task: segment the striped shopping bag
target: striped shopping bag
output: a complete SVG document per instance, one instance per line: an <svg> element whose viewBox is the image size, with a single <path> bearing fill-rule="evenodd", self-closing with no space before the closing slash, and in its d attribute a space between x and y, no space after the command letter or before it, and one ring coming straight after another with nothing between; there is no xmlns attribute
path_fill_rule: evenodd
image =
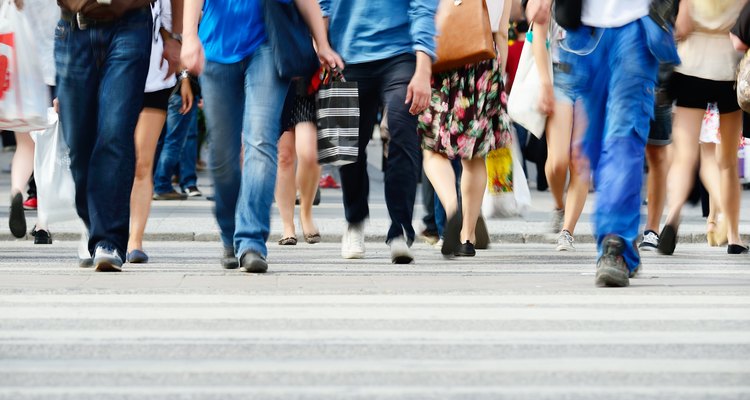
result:
<svg viewBox="0 0 750 400"><path fill-rule="evenodd" d="M318 160L320 164L344 165L356 162L358 157L359 129L359 110L358 87L356 82L346 82L342 75L336 71L332 74L325 71L319 90L316 95L318 138Z"/></svg>

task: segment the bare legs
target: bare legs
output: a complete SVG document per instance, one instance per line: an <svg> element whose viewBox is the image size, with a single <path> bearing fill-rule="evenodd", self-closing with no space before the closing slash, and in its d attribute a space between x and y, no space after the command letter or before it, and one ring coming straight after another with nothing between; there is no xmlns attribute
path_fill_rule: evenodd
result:
<svg viewBox="0 0 750 400"><path fill-rule="evenodd" d="M668 198L669 212L665 223L676 227L679 223L681 210L694 183L694 173L697 166L699 153L699 138L701 122L706 110L681 107L675 107L672 135L673 139L673 158L668 177ZM711 196L716 198L715 194L711 192L711 188L707 187Z"/></svg>
<svg viewBox="0 0 750 400"><path fill-rule="evenodd" d="M11 169L11 195L23 192L33 172L34 162L34 143L29 133L15 133L16 143L16 149L12 160Z"/></svg>
<svg viewBox="0 0 750 400"><path fill-rule="evenodd" d="M720 122L721 142L718 148L717 156L720 173L721 197L721 209L727 222L727 235L729 244L741 245L742 244L739 234L739 227L740 191L737 162L737 152L742 121L742 113L739 111L720 115Z"/></svg>
<svg viewBox="0 0 750 400"><path fill-rule="evenodd" d="M311 122L297 124L294 131L285 132L279 141L278 152L278 167L276 187L276 201L283 224L283 238L295 237L294 214L294 205L297 189L299 189L300 199L300 220L303 234L308 235L318 233L312 214L312 207L320 178L321 168L317 161L317 130L315 125ZM291 179L295 174L295 154L297 163L296 179Z"/></svg>
<svg viewBox="0 0 750 400"><path fill-rule="evenodd" d="M666 200L666 193L667 175L669 171L669 147L661 145L649 145L646 146L646 157L649 169L647 179L647 221L645 230L650 230L656 232L660 232L660 224Z"/></svg>
<svg viewBox="0 0 750 400"><path fill-rule="evenodd" d="M723 245L726 238L726 234L716 235L716 222L720 213L721 198L720 183L720 175L718 163L716 158L717 146L713 143L700 143L700 170L699 172L701 180L709 193L713 193L717 197L709 196L709 214L707 220L707 238L710 246L715 246Z"/></svg>
<svg viewBox="0 0 750 400"><path fill-rule="evenodd" d="M153 193L153 168L155 151L158 140L166 119L166 111L152 108L144 108L139 116L135 131L136 162L135 177L131 194L131 213L130 234L128 242L128 252L143 249L143 237L150 210Z"/></svg>

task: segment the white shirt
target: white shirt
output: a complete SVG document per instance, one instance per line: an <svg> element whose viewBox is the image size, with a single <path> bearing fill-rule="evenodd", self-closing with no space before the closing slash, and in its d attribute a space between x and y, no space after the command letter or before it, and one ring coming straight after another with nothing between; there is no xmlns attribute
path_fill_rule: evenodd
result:
<svg viewBox="0 0 750 400"><path fill-rule="evenodd" d="M172 88L176 85L176 77L173 75L166 79L169 67L167 62L163 58L164 43L159 31L160 26L168 31L172 32L172 23L171 0L156 0L152 5L152 16L154 20L154 29L153 33L149 69L144 92L149 93Z"/></svg>
<svg viewBox="0 0 750 400"><path fill-rule="evenodd" d="M486 2L488 9L492 31L495 32L499 31L500 19L501 19L504 6L504 0L486 0Z"/></svg>
<svg viewBox="0 0 750 400"><path fill-rule="evenodd" d="M22 12L26 15L36 39L39 60L41 64L45 84L51 86L55 85L54 39L57 22L60 18L60 9L55 0L25 0Z"/></svg>
<svg viewBox="0 0 750 400"><path fill-rule="evenodd" d="M650 8L651 0L584 0L582 14L582 23L587 26L595 27L608 28L621 27L648 15Z"/></svg>

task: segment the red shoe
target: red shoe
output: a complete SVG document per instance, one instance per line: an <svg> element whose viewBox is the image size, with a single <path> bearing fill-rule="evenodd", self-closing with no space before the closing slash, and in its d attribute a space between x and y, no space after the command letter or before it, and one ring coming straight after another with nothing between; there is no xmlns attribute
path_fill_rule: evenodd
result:
<svg viewBox="0 0 750 400"><path fill-rule="evenodd" d="M340 186L331 175L326 175L322 177L321 178L319 184L320 188L331 188L336 189L340 188Z"/></svg>
<svg viewBox="0 0 750 400"><path fill-rule="evenodd" d="M23 204L24 209L29 210L36 210L37 208L37 198L35 197L29 197Z"/></svg>

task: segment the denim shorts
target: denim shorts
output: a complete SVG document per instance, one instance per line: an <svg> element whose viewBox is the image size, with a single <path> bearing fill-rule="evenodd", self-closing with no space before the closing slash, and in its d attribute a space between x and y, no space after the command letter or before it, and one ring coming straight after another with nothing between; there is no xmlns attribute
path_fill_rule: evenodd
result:
<svg viewBox="0 0 750 400"><path fill-rule="evenodd" d="M647 144L657 146L665 146L671 144L672 122L672 104L657 104L655 105L654 116L650 123L650 129Z"/></svg>
<svg viewBox="0 0 750 400"><path fill-rule="evenodd" d="M571 105L575 103L575 95L572 84L572 77L569 71L569 67L564 67L568 64L555 63L553 66L553 84L555 99L558 102L566 103Z"/></svg>

